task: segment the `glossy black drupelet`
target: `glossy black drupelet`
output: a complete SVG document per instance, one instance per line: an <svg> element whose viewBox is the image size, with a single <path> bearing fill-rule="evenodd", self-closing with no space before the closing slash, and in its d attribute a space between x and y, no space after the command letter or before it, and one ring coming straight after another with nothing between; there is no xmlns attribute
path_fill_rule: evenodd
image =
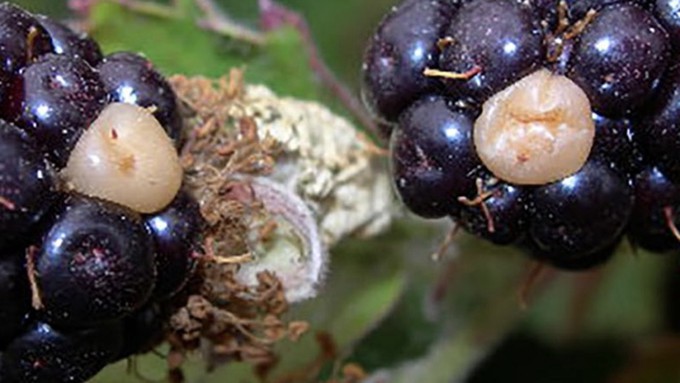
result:
<svg viewBox="0 0 680 383"><path fill-rule="evenodd" d="M613 168L619 171L626 176L633 176L643 168L645 161L635 131L633 122L629 119L624 118L616 119L607 118L593 113L593 118L596 129L594 143L590 154L590 158L608 164Z"/></svg>
<svg viewBox="0 0 680 383"><path fill-rule="evenodd" d="M48 164L36 147L35 143L16 127L0 119L0 233L0 248L11 246L23 242L23 237L28 234L54 201L54 189L52 172Z"/></svg>
<svg viewBox="0 0 680 383"><path fill-rule="evenodd" d="M654 98L650 101L647 114L644 118L636 127L636 133L639 138L643 152L654 164L658 165L673 182L680 182L680 137L680 61L676 60L662 80L662 87Z"/></svg>
<svg viewBox="0 0 680 383"><path fill-rule="evenodd" d="M103 55L99 46L91 37L83 33L78 33L74 31L67 26L49 17L40 15L36 17L39 22L48 33L51 39L54 53L74 57L78 57L82 59L92 66L96 66L101 62Z"/></svg>
<svg viewBox="0 0 680 383"><path fill-rule="evenodd" d="M666 252L680 249L680 240L673 235L672 225L680 225L680 187L672 182L656 167L648 167L635 176L634 180L635 190L635 204L629 225L628 235L633 244L641 248L655 252Z"/></svg>
<svg viewBox="0 0 680 383"><path fill-rule="evenodd" d="M140 216L115 204L77 196L73 196L66 201L66 205L46 235L36 261L35 274L45 317L51 323L67 327L92 325L121 318L133 312L144 304L150 296L157 276L153 258L153 245Z"/></svg>
<svg viewBox="0 0 680 383"><path fill-rule="evenodd" d="M417 102L403 113L397 127L393 132L390 145L391 157L391 170L397 191L405 205L413 212L424 217L434 218L449 215L458 216L460 209L459 197L475 198L476 193L475 180L477 171L481 170L482 166L475 152L471 136L476 111L451 105L444 97L429 97Z"/></svg>
<svg viewBox="0 0 680 383"><path fill-rule="evenodd" d="M119 52L106 56L98 68L99 73L110 102L121 102L154 108L153 114L165 129L167 133L175 142L176 146L181 145L181 134L182 122L175 94L167 80L158 72L154 68L152 63L142 56L128 52Z"/></svg>
<svg viewBox="0 0 680 383"><path fill-rule="evenodd" d="M680 48L680 2L673 0L652 0L655 10L655 14L660 23L665 27L670 36L670 40L677 53Z"/></svg>
<svg viewBox="0 0 680 383"><path fill-rule="evenodd" d="M444 35L453 40L444 47L439 59L439 67L447 72L464 73L478 69L479 73L468 79L445 80L446 90L456 97L473 101L481 104L490 96L537 68L545 56L544 38L542 30L529 7L513 0L478 0L464 3L452 18Z"/></svg>
<svg viewBox="0 0 680 383"><path fill-rule="evenodd" d="M110 324L96 328L79 330L67 332L59 330L45 323L37 322L24 334L18 337L7 347L2 356L3 361L0 373L3 383L67 383L84 382L92 377L115 357L121 349L122 333L120 324Z"/></svg>
<svg viewBox="0 0 680 383"><path fill-rule="evenodd" d="M30 309L31 298L31 294L25 266L25 258L23 249L6 250L0 254L0 324L0 350L4 348L10 341L22 333L27 315Z"/></svg>
<svg viewBox="0 0 680 383"><path fill-rule="evenodd" d="M529 231L531 238L536 244L539 251L555 259L580 257L597 252L615 243L625 228L633 208L633 191L626 178L613 170L606 164L590 160L580 171L560 181L538 187L532 194L532 214Z"/></svg>
<svg viewBox="0 0 680 383"><path fill-rule="evenodd" d="M568 74L585 92L589 98L594 111L607 116L620 116L634 113L650 97L666 68L670 54L670 47L668 35L664 29L650 13L639 6L624 3L602 8L577 38L569 63L570 67Z"/></svg>
<svg viewBox="0 0 680 383"><path fill-rule="evenodd" d="M198 257L201 253L201 234L206 226L205 222L200 212L198 203L185 191L180 191L168 207L157 213L144 217L145 223L151 234L155 244L155 260L158 276L153 294L158 299L166 298L171 296L183 287L193 273Z"/></svg>
<svg viewBox="0 0 680 383"><path fill-rule="evenodd" d="M39 56L52 51L53 49L50 38L48 33L32 15L14 4L8 2L0 3L0 51L3 59L0 62L0 72L7 73L16 74L32 60Z"/></svg>
<svg viewBox="0 0 680 383"><path fill-rule="evenodd" d="M394 122L403 109L422 95L435 91L440 85L437 80L423 76L423 71L427 68L436 68L438 64L438 53L437 42L441 38L450 14L455 6L452 1L442 0L405 2L390 11L383 20L369 43L364 55L362 93L365 103L377 118Z"/></svg>
<svg viewBox="0 0 680 383"><path fill-rule="evenodd" d="M25 68L20 77L13 85L7 103L11 105L14 112L13 119L17 125L26 131L48 152L49 158L58 167L64 166L73 147L83 131L94 121L106 103L106 94L98 73L80 58L53 54L49 54L39 58L36 62Z"/></svg>
<svg viewBox="0 0 680 383"><path fill-rule="evenodd" d="M142 353L149 351L163 341L169 315L166 308L154 303L143 307L123 320L122 324L123 338L123 343L120 350L114 359L115 361L120 360Z"/></svg>
<svg viewBox="0 0 680 383"><path fill-rule="evenodd" d="M530 197L530 190L527 188L514 186L510 184L496 180L489 185L488 176L483 191L488 194L483 195L481 201L471 206L462 206L459 222L468 232L485 239L495 244L502 245L512 244L522 240L528 227L529 213L527 209Z"/></svg>

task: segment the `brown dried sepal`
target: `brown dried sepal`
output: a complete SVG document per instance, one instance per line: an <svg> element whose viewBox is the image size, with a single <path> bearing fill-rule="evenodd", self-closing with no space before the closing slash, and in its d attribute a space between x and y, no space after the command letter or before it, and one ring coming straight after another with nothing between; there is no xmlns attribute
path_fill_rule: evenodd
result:
<svg viewBox="0 0 680 383"><path fill-rule="evenodd" d="M185 111L185 143L181 152L185 175L184 184L200 203L202 213L208 224L204 234L204 255L200 257L195 279L188 287L183 299L177 300L174 314L170 317L167 339L172 349L168 357L169 372L176 380L181 374L181 366L188 351L200 349L210 369L228 361L244 361L252 364L258 373L266 374L278 359L273 350L274 344L283 339L297 340L308 327L304 322L286 322L281 318L288 308L282 284L273 274L266 272L258 274L256 286L246 286L236 280L235 275L241 264L252 259L252 250L257 242L265 240L269 229L268 213L254 195L242 175L262 176L271 172L277 148L273 142L258 139L256 122L249 118L235 118L230 115L230 110L243 94L242 74L241 70L232 70L229 76L218 80L196 77L174 76L170 80Z"/></svg>
<svg viewBox="0 0 680 383"><path fill-rule="evenodd" d="M297 340L302 332L306 331L307 325L302 322L284 322L281 317L287 310L288 306L281 283L272 274L264 273L258 275L259 285L254 288L241 285L234 278L235 264L217 264L210 262L202 262L200 271L204 281L213 281L212 285L204 282L198 294L190 295L185 306L180 308L170 319L170 325L173 330L172 346L175 350L188 351L200 348L210 369L223 362L235 360L251 363L259 370L266 366L273 366L278 359L273 350L273 345L283 339Z"/></svg>

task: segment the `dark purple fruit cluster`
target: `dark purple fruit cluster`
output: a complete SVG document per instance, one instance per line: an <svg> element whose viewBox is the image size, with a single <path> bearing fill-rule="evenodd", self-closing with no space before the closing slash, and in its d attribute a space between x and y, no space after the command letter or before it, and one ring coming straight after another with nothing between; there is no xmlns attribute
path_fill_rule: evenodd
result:
<svg viewBox="0 0 680 383"><path fill-rule="evenodd" d="M450 217L471 233L496 244L520 246L538 259L565 269L584 269L606 261L624 236L635 246L655 252L680 251L680 111L680 4L673 0L610 0L606 1L546 0L408 0L395 7L384 17L367 47L364 58L362 95L366 104L390 137L391 168L395 188L404 204L417 215L428 218ZM488 100L534 72L544 71L570 79L588 98L595 136L584 164L573 174L544 184L517 184L498 177L482 162L474 139L476 124ZM543 91L536 88L525 93Z"/></svg>
<svg viewBox="0 0 680 383"><path fill-rule="evenodd" d="M79 139L107 105L118 102L149 108L169 137L179 148L182 125L175 95L168 82L156 71L148 60L137 54L122 52L104 56L95 40L47 17L33 15L11 3L1 3L0 8L0 233L0 380L4 383L33 382L85 382L107 364L147 349L163 330L164 303L182 289L194 270L204 224L197 202L185 191L180 190L171 202L159 211L142 213L106 200L81 195L65 186L60 174Z"/></svg>

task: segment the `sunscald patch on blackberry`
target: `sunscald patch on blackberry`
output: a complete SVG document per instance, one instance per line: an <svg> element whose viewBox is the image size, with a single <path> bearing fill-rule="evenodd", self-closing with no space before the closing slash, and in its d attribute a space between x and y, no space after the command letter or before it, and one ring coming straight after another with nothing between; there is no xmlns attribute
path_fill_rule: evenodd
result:
<svg viewBox="0 0 680 383"><path fill-rule="evenodd" d="M178 108L176 97L168 82L154 68L152 63L143 57L129 52L118 52L105 57L103 62L97 67L110 101L128 103L147 108L152 108L153 114L165 129L167 133L175 142L178 147L181 142L181 131L182 123Z"/></svg>
<svg viewBox="0 0 680 383"><path fill-rule="evenodd" d="M63 211L47 233L35 261L36 286L43 312L50 322L66 326L90 325L118 319L133 312L144 304L150 297L156 276L151 240L139 216L121 206L83 197L75 196L67 200Z"/></svg>

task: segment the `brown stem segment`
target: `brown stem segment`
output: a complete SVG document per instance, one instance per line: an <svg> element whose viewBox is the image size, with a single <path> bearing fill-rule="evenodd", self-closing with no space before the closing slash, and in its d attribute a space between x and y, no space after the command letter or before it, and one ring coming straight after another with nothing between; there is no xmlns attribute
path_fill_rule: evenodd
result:
<svg viewBox="0 0 680 383"><path fill-rule="evenodd" d="M531 266L528 274L522 283L518 292L518 299L520 307L524 310L528 308L528 302L530 293L544 275L547 269L546 263L536 261Z"/></svg>
<svg viewBox="0 0 680 383"><path fill-rule="evenodd" d="M453 225L448 232L446 236L440 244L437 250L432 254L432 258L435 262L441 260L448 249L451 245L461 226L455 221Z"/></svg>
<svg viewBox="0 0 680 383"><path fill-rule="evenodd" d="M466 81L478 74L481 73L482 69L479 65L475 65L467 71L463 72L459 72L445 71L437 69L430 68L426 68L423 72L424 75L430 77L437 77L447 79L460 80L464 80Z"/></svg>
<svg viewBox="0 0 680 383"><path fill-rule="evenodd" d="M310 67L320 80L330 91L353 115L358 121L376 137L381 137L379 129L375 122L352 91L339 80L329 68L323 59L314 41L309 27L303 16L272 0L258 0L262 28L266 31L272 30L286 25L291 26L298 32L306 49Z"/></svg>
<svg viewBox="0 0 680 383"><path fill-rule="evenodd" d="M667 206L663 208L663 210L667 224L671 232L678 241L680 241L680 231L676 225L674 221L674 216L673 209L671 206Z"/></svg>

